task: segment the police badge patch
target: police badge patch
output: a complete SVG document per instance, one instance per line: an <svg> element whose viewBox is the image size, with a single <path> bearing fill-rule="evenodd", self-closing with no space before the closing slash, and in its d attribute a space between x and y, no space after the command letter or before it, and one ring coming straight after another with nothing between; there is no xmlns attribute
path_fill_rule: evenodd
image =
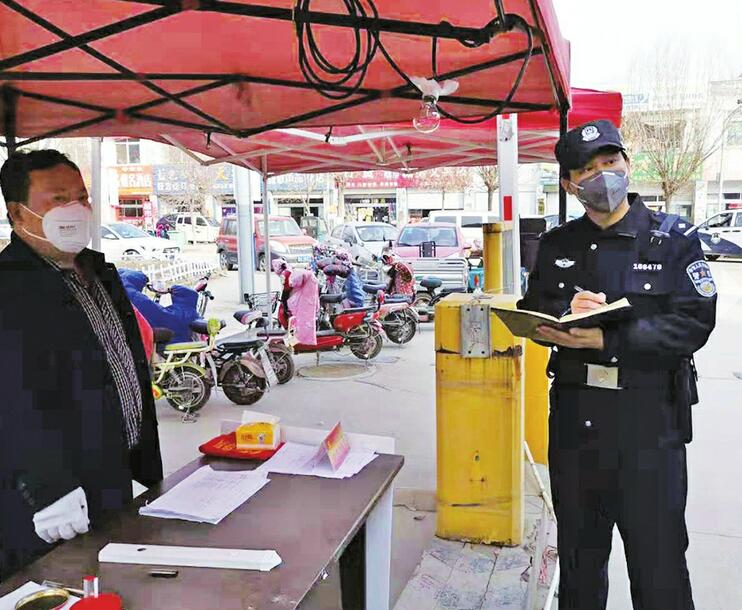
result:
<svg viewBox="0 0 742 610"><path fill-rule="evenodd" d="M702 296L712 298L718 292L710 270L708 263L704 261L697 261L690 264L686 270L696 290Z"/></svg>

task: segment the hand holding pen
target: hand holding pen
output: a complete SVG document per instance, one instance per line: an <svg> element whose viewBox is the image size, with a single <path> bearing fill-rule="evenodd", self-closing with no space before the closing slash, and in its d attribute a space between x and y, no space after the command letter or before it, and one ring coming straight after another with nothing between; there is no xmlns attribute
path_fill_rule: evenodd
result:
<svg viewBox="0 0 742 610"><path fill-rule="evenodd" d="M573 314L588 312L600 308L606 304L606 296L604 292L596 293L582 289L578 286L574 286L576 293L571 302L571 310Z"/></svg>

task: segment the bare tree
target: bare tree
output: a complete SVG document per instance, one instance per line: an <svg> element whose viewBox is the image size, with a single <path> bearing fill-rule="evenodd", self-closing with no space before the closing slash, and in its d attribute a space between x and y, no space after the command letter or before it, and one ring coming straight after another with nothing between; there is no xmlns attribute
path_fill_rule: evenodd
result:
<svg viewBox="0 0 742 610"><path fill-rule="evenodd" d="M305 216L310 216L311 212L310 205L311 201L311 197L323 181L323 175L317 174L301 174L302 178L301 185L302 185L302 189L301 193Z"/></svg>
<svg viewBox="0 0 742 610"><path fill-rule="evenodd" d="M472 173L470 168L450 167L442 167L420 172L418 175L418 184L423 188L428 190L441 192L441 209L445 209L445 193L463 192L472 185Z"/></svg>
<svg viewBox="0 0 742 610"><path fill-rule="evenodd" d="M488 166L480 166L476 168L476 173L482 180L487 190L488 200L488 211L495 211L494 206L494 194L499 187L499 180L498 167L494 165Z"/></svg>
<svg viewBox="0 0 742 610"><path fill-rule="evenodd" d="M220 172L219 166L203 166L177 148L173 147L167 147L167 163L180 165L179 179L185 182L187 186L185 191L172 194L167 196L179 212L188 213L196 212L205 213L206 197L212 193Z"/></svg>
<svg viewBox="0 0 742 610"><path fill-rule="evenodd" d="M338 193L338 211L337 216L344 221L347 220L346 216L347 212L345 206L344 195L345 197L345 190L347 183L347 173L334 173L332 176L336 188Z"/></svg>
<svg viewBox="0 0 742 610"><path fill-rule="evenodd" d="M700 171L704 163L720 144L716 134L718 111L713 100L707 96L709 77L705 70L695 66L687 50L677 46L666 46L644 57L634 71L636 83L632 87L637 91L641 91L646 100L642 107L624 112L622 133L633 160L642 164L642 169L650 181L658 183L662 190L667 210L677 194L686 190Z"/></svg>

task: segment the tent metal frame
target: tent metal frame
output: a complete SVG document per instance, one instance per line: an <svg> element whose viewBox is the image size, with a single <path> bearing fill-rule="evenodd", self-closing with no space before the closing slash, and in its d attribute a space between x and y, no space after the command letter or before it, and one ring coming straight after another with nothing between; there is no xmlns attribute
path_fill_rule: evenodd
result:
<svg viewBox="0 0 742 610"><path fill-rule="evenodd" d="M0 143L11 151L18 147L51 137L57 137L113 119L125 121L128 117L174 127L197 130L207 134L223 134L243 138L327 116L329 122L334 113L387 97L416 100L421 94L407 82L389 91L361 87L352 98L329 106L249 129L237 129L186 101L192 96L236 83L252 83L292 88L317 90L316 86L310 82L247 75L175 73L139 74L91 47L91 43L166 19L185 11L200 11L296 23L314 24L440 39L452 39L476 45L486 44L499 33L510 30L511 17L503 13L502 1L495 1L499 16L481 28L455 26L447 22L436 24L311 11L307 12L254 4L242 4L221 0L123 0L140 5L152 5L152 10L76 35L70 34L15 0L0 0L3 4L61 40L0 60L0 81L5 81L4 89L12 89L18 96L99 113L98 116L19 141L15 129L15 105L3 104L6 141ZM66 82L70 81L121 81L136 82L158 96L147 102L123 109L106 108L59 97L28 93L13 87L7 82ZM77 73L23 72L12 70L70 49L78 49L113 69L112 73L81 72ZM528 55L526 50L438 75L439 80L457 78L522 60ZM170 101L198 117L205 122L186 121L159 116L144 112ZM440 98L442 102L481 108L483 112L501 106L505 100L471 98L453 95ZM153 81L205 81L180 93L170 93ZM534 111L550 109L554 105L511 101L503 111ZM551 62L545 61L556 103L562 107L569 99L557 84ZM533 28L540 45L533 47L532 56L548 53L548 42L539 29ZM350 87L329 86L324 89L339 92L350 92ZM532 15L536 18L534 0L528 0Z"/></svg>

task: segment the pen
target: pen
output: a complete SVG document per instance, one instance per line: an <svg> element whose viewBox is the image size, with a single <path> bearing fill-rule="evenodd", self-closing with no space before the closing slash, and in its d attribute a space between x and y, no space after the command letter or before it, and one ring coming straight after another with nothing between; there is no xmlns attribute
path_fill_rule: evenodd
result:
<svg viewBox="0 0 742 610"><path fill-rule="evenodd" d="M584 290L584 289L576 285L575 284L574 289L577 292L583 292Z"/></svg>

